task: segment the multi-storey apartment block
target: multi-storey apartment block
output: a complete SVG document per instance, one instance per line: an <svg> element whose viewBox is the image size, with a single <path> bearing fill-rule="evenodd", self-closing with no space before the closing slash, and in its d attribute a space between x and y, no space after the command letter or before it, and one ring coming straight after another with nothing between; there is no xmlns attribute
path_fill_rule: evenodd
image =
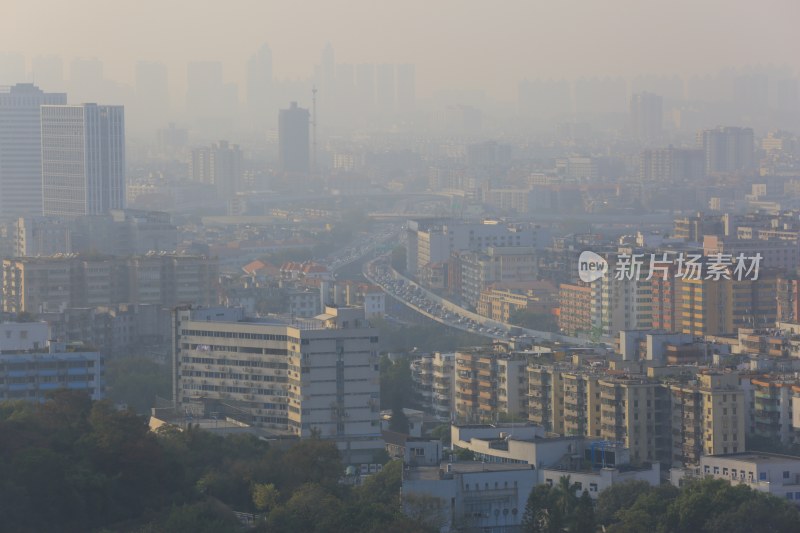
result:
<svg viewBox="0 0 800 533"><path fill-rule="evenodd" d="M325 313L311 319L246 318L240 308L177 309L175 314L173 355L175 400L178 408L200 415L219 413L252 425L299 437L308 437L316 433L322 438L335 440L347 463L372 463L374 453L384 447L380 437L378 333L365 319L363 309L326 307Z"/></svg>
<svg viewBox="0 0 800 533"><path fill-rule="evenodd" d="M158 253L129 258L116 257L94 258L71 254L48 257L31 257L3 260L3 310L10 313L29 312L56 312L73 307L90 307L123 303L156 304L172 307L181 304L216 305L218 297L218 270L216 260L205 257Z"/></svg>
<svg viewBox="0 0 800 533"><path fill-rule="evenodd" d="M451 420L454 408L455 378L455 354L451 353L444 354L438 352L425 355L411 363L411 369L416 397L426 411L441 420L446 421Z"/></svg>

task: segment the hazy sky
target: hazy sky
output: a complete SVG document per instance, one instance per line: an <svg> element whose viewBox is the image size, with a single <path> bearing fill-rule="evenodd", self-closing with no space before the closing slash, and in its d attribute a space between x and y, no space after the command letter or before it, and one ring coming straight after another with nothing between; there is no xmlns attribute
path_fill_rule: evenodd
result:
<svg viewBox="0 0 800 533"><path fill-rule="evenodd" d="M224 60L228 80L239 81L247 58L265 41L272 47L275 73L278 77L305 77L311 72L326 42L332 42L339 63L383 62L416 63L418 92L423 95L435 88L480 87L502 97L515 93L517 81L525 77L578 77L582 75L656 73L703 73L722 67L772 63L800 70L796 24L800 17L800 0L409 0L227 0L3 0L0 15L0 51L24 53L28 57L56 53L64 57L66 70L72 57L98 57L105 62L107 77L130 82L135 59L161 60L170 65L177 84L185 77L185 61L208 59Z"/></svg>

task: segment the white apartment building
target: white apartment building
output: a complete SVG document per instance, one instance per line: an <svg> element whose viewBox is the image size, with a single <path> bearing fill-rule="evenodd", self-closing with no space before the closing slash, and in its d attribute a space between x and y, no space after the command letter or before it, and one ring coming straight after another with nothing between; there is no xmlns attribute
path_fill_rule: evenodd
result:
<svg viewBox="0 0 800 533"><path fill-rule="evenodd" d="M533 224L509 224L495 220L465 223L453 220L423 221L410 220L407 225L407 271L413 275L427 265L448 262L451 254L458 251L481 251L491 247L525 247L542 248L549 245L551 240L551 233L549 228Z"/></svg>
<svg viewBox="0 0 800 533"><path fill-rule="evenodd" d="M429 516L437 516L441 531L479 530L484 531L518 531L521 525L527 500L534 487L539 484L557 485L562 476L570 476L570 481L579 484L576 496L586 489L592 498L597 498L600 492L616 483L632 480L643 480L654 486L660 485L660 466L656 462L636 469L628 466L629 453L627 449L579 437L546 438L542 427L517 424L496 425L464 425L451 427L451 438L454 448L471 450L475 456L475 461L454 462L435 466L410 467L404 470L402 486L403 509L407 514L417 515L423 505ZM585 465L587 461L592 464L588 469Z"/></svg>
<svg viewBox="0 0 800 533"><path fill-rule="evenodd" d="M455 402L455 353L442 353L436 352L432 354L427 354L411 362L411 373L415 392L425 411L443 421L451 420Z"/></svg>
<svg viewBox="0 0 800 533"><path fill-rule="evenodd" d="M652 325L652 293L650 281L645 279L647 275L646 264L642 269L642 273L639 279L617 279L615 272L615 265L610 259L608 272L601 278L591 283L592 313L592 326L604 336L613 338L619 331L634 329L650 329Z"/></svg>
<svg viewBox="0 0 800 533"><path fill-rule="evenodd" d="M378 352L378 332L365 320L363 308L327 307L323 313L311 319L245 318L243 310L235 308L177 309L174 318L174 395L177 407L193 416L206 416L216 413L283 434L305 438L317 432L322 438L335 440L346 464L373 463L373 453L382 448L379 405L380 399Z"/></svg>
<svg viewBox="0 0 800 533"><path fill-rule="evenodd" d="M727 480L732 484L743 484L753 489L786 499L796 504L800 504L800 457L753 451L733 454L727 454L701 457L698 467L687 469L672 469L671 474L671 482L677 486L681 485L684 478L699 477L710 477Z"/></svg>

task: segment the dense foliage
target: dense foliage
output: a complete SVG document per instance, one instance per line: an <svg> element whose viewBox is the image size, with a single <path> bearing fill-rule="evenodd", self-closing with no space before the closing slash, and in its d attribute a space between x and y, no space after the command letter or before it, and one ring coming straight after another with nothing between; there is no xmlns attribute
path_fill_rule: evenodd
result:
<svg viewBox="0 0 800 533"><path fill-rule="evenodd" d="M411 359L406 356L398 357L393 359L386 355L382 355L380 362L380 375L381 409L389 409L398 410L404 407L415 407L413 387L413 383L410 366Z"/></svg>
<svg viewBox="0 0 800 533"><path fill-rule="evenodd" d="M681 489L668 485L653 487L643 481L634 481L617 484L601 492L594 508L588 492L584 491L580 497L575 496L578 488L564 475L555 486L537 485L529 496L523 519L523 530L527 533L552 533L564 531L592 533L599 530L609 533L636 533L647 531L658 533L740 533L766 531L779 533L796 531L800 522L800 512L791 504L779 498L755 491L744 485L734 486L724 480L710 479L694 480Z"/></svg>
<svg viewBox="0 0 800 533"><path fill-rule="evenodd" d="M246 530L232 512L254 513L260 517L250 530L262 532L306 531L429 531L401 513L399 502L401 463L389 463L382 473L369 477L362 486L351 487L340 482L344 469L334 444L315 438L276 447L249 435L232 435L224 438L196 428L149 431L146 420L131 411L117 411L110 402L92 402L82 393L59 391L45 404L11 403L0 404L0 530L19 532L99 531L146 532L221 532Z"/></svg>
<svg viewBox="0 0 800 533"><path fill-rule="evenodd" d="M707 478L691 482L679 490L669 485L654 487L642 482L632 482L615 485L600 494L596 508L597 522L605 526L609 533L630 533L644 531L659 533L739 533L765 531L780 533L797 531L800 523L800 513L796 507L784 500L761 492L755 491L744 485L732 485L725 480Z"/></svg>
<svg viewBox="0 0 800 533"><path fill-rule="evenodd" d="M558 484L554 486L545 484L537 485L532 491L528 499L523 517L523 528L525 532L548 533L554 533L568 530L575 533L592 533L596 530L595 515L593 504L588 492L584 490L580 498L576 497L577 485L571 482L569 476L565 476L560 479Z"/></svg>
<svg viewBox="0 0 800 533"><path fill-rule="evenodd" d="M155 403L156 395L165 398L171 397L171 373L170 369L148 357L121 357L107 361L106 370L106 379L108 390L108 397L111 401L129 406L133 410L141 414L146 414Z"/></svg>
<svg viewBox="0 0 800 533"><path fill-rule="evenodd" d="M555 316L547 313L538 313L522 309L512 311L510 314L509 322L514 325L538 331L558 332L558 324Z"/></svg>

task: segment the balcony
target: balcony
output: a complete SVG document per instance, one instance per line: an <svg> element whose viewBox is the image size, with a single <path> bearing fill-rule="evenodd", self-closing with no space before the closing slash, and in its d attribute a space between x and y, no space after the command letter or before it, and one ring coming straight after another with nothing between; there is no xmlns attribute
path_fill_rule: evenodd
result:
<svg viewBox="0 0 800 533"><path fill-rule="evenodd" d="M754 393L755 398L758 398L777 401L779 399L775 397L774 398L774 394L768 391L756 390Z"/></svg>

